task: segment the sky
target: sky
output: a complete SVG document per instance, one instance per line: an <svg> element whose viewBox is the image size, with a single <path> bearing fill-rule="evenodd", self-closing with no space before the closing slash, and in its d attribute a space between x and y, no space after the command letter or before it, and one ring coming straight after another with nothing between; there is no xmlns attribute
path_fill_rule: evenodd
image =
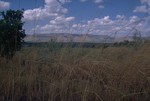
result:
<svg viewBox="0 0 150 101"><path fill-rule="evenodd" d="M150 35L150 0L0 0L0 9L1 11L11 9L17 10L24 9L24 17L22 20L25 22L24 27L26 34L38 34L59 33L63 33L84 34L109 35L113 35L124 36L133 34L136 31L140 32L143 36L146 35Z"/></svg>

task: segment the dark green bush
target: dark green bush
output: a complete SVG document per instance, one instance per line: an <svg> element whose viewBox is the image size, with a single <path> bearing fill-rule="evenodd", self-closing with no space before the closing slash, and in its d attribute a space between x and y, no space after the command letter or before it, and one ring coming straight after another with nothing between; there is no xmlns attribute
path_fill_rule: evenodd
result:
<svg viewBox="0 0 150 101"><path fill-rule="evenodd" d="M23 42L23 38L26 36L25 31L22 27L23 27L24 23L23 21L22 23L23 14L23 10L11 10L11 9L6 11L0 12L0 55L3 57L9 58L13 57L16 51L20 50Z"/></svg>

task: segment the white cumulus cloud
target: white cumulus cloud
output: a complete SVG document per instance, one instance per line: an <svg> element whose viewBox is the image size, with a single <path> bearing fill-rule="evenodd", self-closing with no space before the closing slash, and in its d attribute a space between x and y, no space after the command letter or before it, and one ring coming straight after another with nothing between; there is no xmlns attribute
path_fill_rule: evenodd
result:
<svg viewBox="0 0 150 101"><path fill-rule="evenodd" d="M126 17L123 15L117 15L116 18L119 19L124 19Z"/></svg>
<svg viewBox="0 0 150 101"><path fill-rule="evenodd" d="M144 13L148 12L148 10L146 6L147 5L144 5L136 7L134 11L132 12L139 12Z"/></svg>
<svg viewBox="0 0 150 101"><path fill-rule="evenodd" d="M145 13L150 14L150 0L139 0L141 1L141 5L136 7L133 11L133 12L137 12L138 14L138 12L141 13Z"/></svg>
<svg viewBox="0 0 150 101"><path fill-rule="evenodd" d="M96 18L86 21L82 21L79 23L75 23L75 17L71 16L66 16L68 11L68 9L64 7L63 8L63 4L71 2L73 0L45 0L45 5L42 7L37 8L33 9L29 9L25 11L24 16L25 16L24 20L29 21L33 21L36 19L41 19L45 20L45 18L48 18L46 23L37 25L33 28L31 29L37 33L70 33L87 34L94 34L109 35L114 33L115 34L116 32L123 35L129 34L132 29L135 28L139 30L143 33L148 33L150 27L144 27L149 25L150 24L146 22L150 22L150 18L144 18L144 20L142 20L137 16L126 17L125 15L116 15L116 19L113 19L109 16L105 16L101 18ZM141 0L141 6L139 6L135 8L134 12L149 12L147 11L149 8L147 0ZM92 0L93 3L97 3L101 8L105 7L102 5L103 0ZM80 0L81 2L85 2L89 0Z"/></svg>
<svg viewBox="0 0 150 101"><path fill-rule="evenodd" d="M146 29L150 29L144 26L148 26L148 23L146 22L150 21L150 19L148 18L143 18L144 20L141 19L137 16L132 16L128 18L126 16L122 15L117 15L116 18L118 19L113 20L109 17L111 16L105 16L102 18L95 18L92 20L90 20L84 23L73 24L72 26L73 28L73 33L90 34L108 35L112 35L112 36L116 34L118 35L116 36L121 35L125 36L128 35L132 35L132 33L131 33L133 29L137 29L143 33L148 33L148 30ZM144 21L146 20L147 20L148 21Z"/></svg>
<svg viewBox="0 0 150 101"><path fill-rule="evenodd" d="M0 10L9 9L10 5L10 3L9 2L1 1L0 2Z"/></svg>
<svg viewBox="0 0 150 101"><path fill-rule="evenodd" d="M66 17L63 15L59 16L58 16L55 18L50 20L48 24L42 26L38 26L38 28L33 29L37 32L42 33L63 33L64 31L64 33L70 30L71 22L76 18L74 17Z"/></svg>
<svg viewBox="0 0 150 101"><path fill-rule="evenodd" d="M42 7L40 8L31 9L25 10L24 15L24 20L27 21L38 19L43 19L48 17L55 16L63 14L66 14L68 11L69 10L65 8L56 0L45 0L45 4L43 8ZM66 1L63 0L59 1L64 3Z"/></svg>
<svg viewBox="0 0 150 101"><path fill-rule="evenodd" d="M96 4L100 4L99 5L98 7L102 9L103 7L104 9L104 5L102 5L103 1L104 0L79 0L82 2L91 1Z"/></svg>

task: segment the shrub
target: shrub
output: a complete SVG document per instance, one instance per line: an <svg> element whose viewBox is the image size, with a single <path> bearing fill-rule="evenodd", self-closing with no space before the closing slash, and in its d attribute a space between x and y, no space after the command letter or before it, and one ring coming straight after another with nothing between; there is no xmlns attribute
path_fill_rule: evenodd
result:
<svg viewBox="0 0 150 101"><path fill-rule="evenodd" d="M11 9L6 11L0 12L0 55L3 57L12 58L16 51L17 51L21 49L21 46L23 42L23 38L26 36L25 31L22 27L23 27L24 23L21 19L23 18L23 10L16 10L18 11L12 10Z"/></svg>

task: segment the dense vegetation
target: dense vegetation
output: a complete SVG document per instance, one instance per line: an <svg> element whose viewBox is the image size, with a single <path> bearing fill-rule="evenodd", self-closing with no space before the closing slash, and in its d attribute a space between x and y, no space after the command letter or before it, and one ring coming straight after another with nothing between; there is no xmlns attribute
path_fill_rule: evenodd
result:
<svg viewBox="0 0 150 101"><path fill-rule="evenodd" d="M23 28L22 28L24 23L23 23L21 19L22 19L23 15L23 11L19 10L16 11L11 9L6 11L0 12L0 56L8 58L14 57L12 56L14 55L16 51L20 50L22 45L23 39L25 36L25 32Z"/></svg>
<svg viewBox="0 0 150 101"><path fill-rule="evenodd" d="M146 43L135 50L134 48L125 46L121 47L108 47L103 50L102 47L98 48L86 48L76 47L74 48L65 46L62 48L57 49L51 44L44 47L33 46L29 47L25 47L19 52L10 60L7 60L3 58L0 58L0 101L150 101L150 43Z"/></svg>

